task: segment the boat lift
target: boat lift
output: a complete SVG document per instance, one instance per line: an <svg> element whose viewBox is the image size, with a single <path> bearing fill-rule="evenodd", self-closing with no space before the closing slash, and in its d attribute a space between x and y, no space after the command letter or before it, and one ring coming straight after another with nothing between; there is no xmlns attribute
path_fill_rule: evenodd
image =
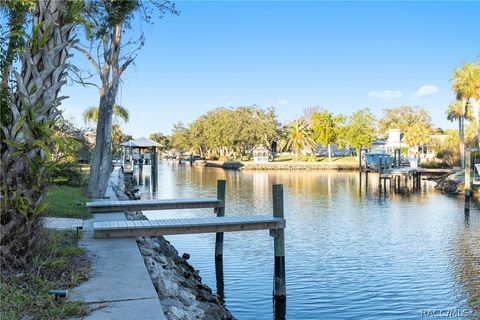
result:
<svg viewBox="0 0 480 320"><path fill-rule="evenodd" d="M472 184L475 185L480 185L480 148L469 148L471 149L467 149L471 152L471 157L466 161L471 161L471 164L473 164L472 180Z"/></svg>

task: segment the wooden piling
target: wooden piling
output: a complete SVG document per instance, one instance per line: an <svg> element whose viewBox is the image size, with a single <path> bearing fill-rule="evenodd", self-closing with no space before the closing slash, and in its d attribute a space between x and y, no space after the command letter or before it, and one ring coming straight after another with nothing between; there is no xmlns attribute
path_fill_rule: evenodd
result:
<svg viewBox="0 0 480 320"><path fill-rule="evenodd" d="M218 259L223 259L223 242L224 236L223 232L217 232L216 234L215 251L215 258ZM221 200L225 203L226 184L226 180L218 180L217 183L217 199ZM224 206L215 208L216 213L217 217L221 217L225 216L225 204Z"/></svg>
<svg viewBox="0 0 480 320"><path fill-rule="evenodd" d="M284 229L279 229L275 231L274 240L274 298L286 298L285 264L285 240ZM273 216L276 218L284 218L283 185L277 184L273 186Z"/></svg>
<svg viewBox="0 0 480 320"><path fill-rule="evenodd" d="M152 148L151 161L151 175L152 187L152 191L155 192L157 191L158 183L158 167L157 156L156 147L154 147Z"/></svg>
<svg viewBox="0 0 480 320"><path fill-rule="evenodd" d="M381 187L382 187L381 183L382 167L382 159L383 159L380 155L379 160L379 165L378 174L379 176L378 181L379 189L381 192Z"/></svg>
<svg viewBox="0 0 480 320"><path fill-rule="evenodd" d="M464 202L465 214L469 214L470 210L471 185L471 152L472 151L468 150L465 153L465 169L464 196Z"/></svg>
<svg viewBox="0 0 480 320"><path fill-rule="evenodd" d="M400 166L401 150L399 149L395 149L394 154L394 166L397 168L401 167Z"/></svg>
<svg viewBox="0 0 480 320"><path fill-rule="evenodd" d="M362 157L362 149L360 149L359 154L359 171L361 174L362 170L362 159L361 161Z"/></svg>

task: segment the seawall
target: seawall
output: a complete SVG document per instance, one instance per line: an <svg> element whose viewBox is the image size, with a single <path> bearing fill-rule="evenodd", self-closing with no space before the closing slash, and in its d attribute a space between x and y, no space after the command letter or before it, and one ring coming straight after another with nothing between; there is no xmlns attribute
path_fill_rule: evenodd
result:
<svg viewBox="0 0 480 320"><path fill-rule="evenodd" d="M198 166L214 167L218 168L238 170L288 170L292 171L297 170L311 170L315 171L326 170L358 170L358 164L351 162L289 162L274 162L262 163L248 162L226 161L219 161L202 160L198 161L195 161L195 165Z"/></svg>

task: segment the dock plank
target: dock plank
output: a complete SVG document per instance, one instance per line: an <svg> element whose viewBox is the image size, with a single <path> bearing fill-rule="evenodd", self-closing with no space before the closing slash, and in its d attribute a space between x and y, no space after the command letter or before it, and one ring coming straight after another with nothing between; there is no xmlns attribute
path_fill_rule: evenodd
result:
<svg viewBox="0 0 480 320"><path fill-rule="evenodd" d="M224 201L214 198L206 198L204 199L165 199L151 200L117 201L103 200L85 203L88 211L96 213L108 212L129 211L152 210L188 209L203 208L213 208L224 207Z"/></svg>
<svg viewBox="0 0 480 320"><path fill-rule="evenodd" d="M252 215L250 216L241 216L219 217L177 219L153 220L148 223L137 224L140 221L126 221L126 226L117 224L113 225L109 222L94 222L94 238L112 238L127 237L150 236L201 233L228 232L258 230L281 229L285 228L286 224L285 219L277 218L267 215ZM140 220L144 222L149 220Z"/></svg>

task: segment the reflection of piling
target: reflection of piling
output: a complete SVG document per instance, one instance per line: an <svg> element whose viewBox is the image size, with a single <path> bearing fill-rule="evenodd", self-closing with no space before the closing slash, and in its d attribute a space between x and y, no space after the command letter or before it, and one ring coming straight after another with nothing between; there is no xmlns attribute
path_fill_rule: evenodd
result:
<svg viewBox="0 0 480 320"><path fill-rule="evenodd" d="M470 211L471 186L471 153L468 149L465 154L465 172L464 193L464 202L465 214L468 215Z"/></svg>
<svg viewBox="0 0 480 320"><path fill-rule="evenodd" d="M286 299L282 299L274 297L273 300L273 304L274 320L285 320L286 316Z"/></svg>
<svg viewBox="0 0 480 320"><path fill-rule="evenodd" d="M221 255L217 257L215 257L215 263L216 283L217 295L218 295L221 302L224 303L225 296L224 295L224 281L223 260L223 256Z"/></svg>
<svg viewBox="0 0 480 320"><path fill-rule="evenodd" d="M361 174L362 170L362 151L360 148L359 157L359 171Z"/></svg>
<svg viewBox="0 0 480 320"><path fill-rule="evenodd" d="M138 164L139 170L139 185L143 185L143 163L139 162L139 166Z"/></svg>
<svg viewBox="0 0 480 320"><path fill-rule="evenodd" d="M279 229L275 231L274 244L274 297L280 299L285 299L286 297L285 265L285 240L284 229ZM282 184L273 185L273 216L276 218L284 218L283 186Z"/></svg>
<svg viewBox="0 0 480 320"><path fill-rule="evenodd" d="M215 259L223 257L223 242L224 236L223 232L218 232L216 233L215 254ZM217 183L217 199L222 200L225 205L225 198L226 181L224 180L218 180ZM216 214L217 212L217 217L221 217L225 216L225 206L224 204L223 206L215 208Z"/></svg>

